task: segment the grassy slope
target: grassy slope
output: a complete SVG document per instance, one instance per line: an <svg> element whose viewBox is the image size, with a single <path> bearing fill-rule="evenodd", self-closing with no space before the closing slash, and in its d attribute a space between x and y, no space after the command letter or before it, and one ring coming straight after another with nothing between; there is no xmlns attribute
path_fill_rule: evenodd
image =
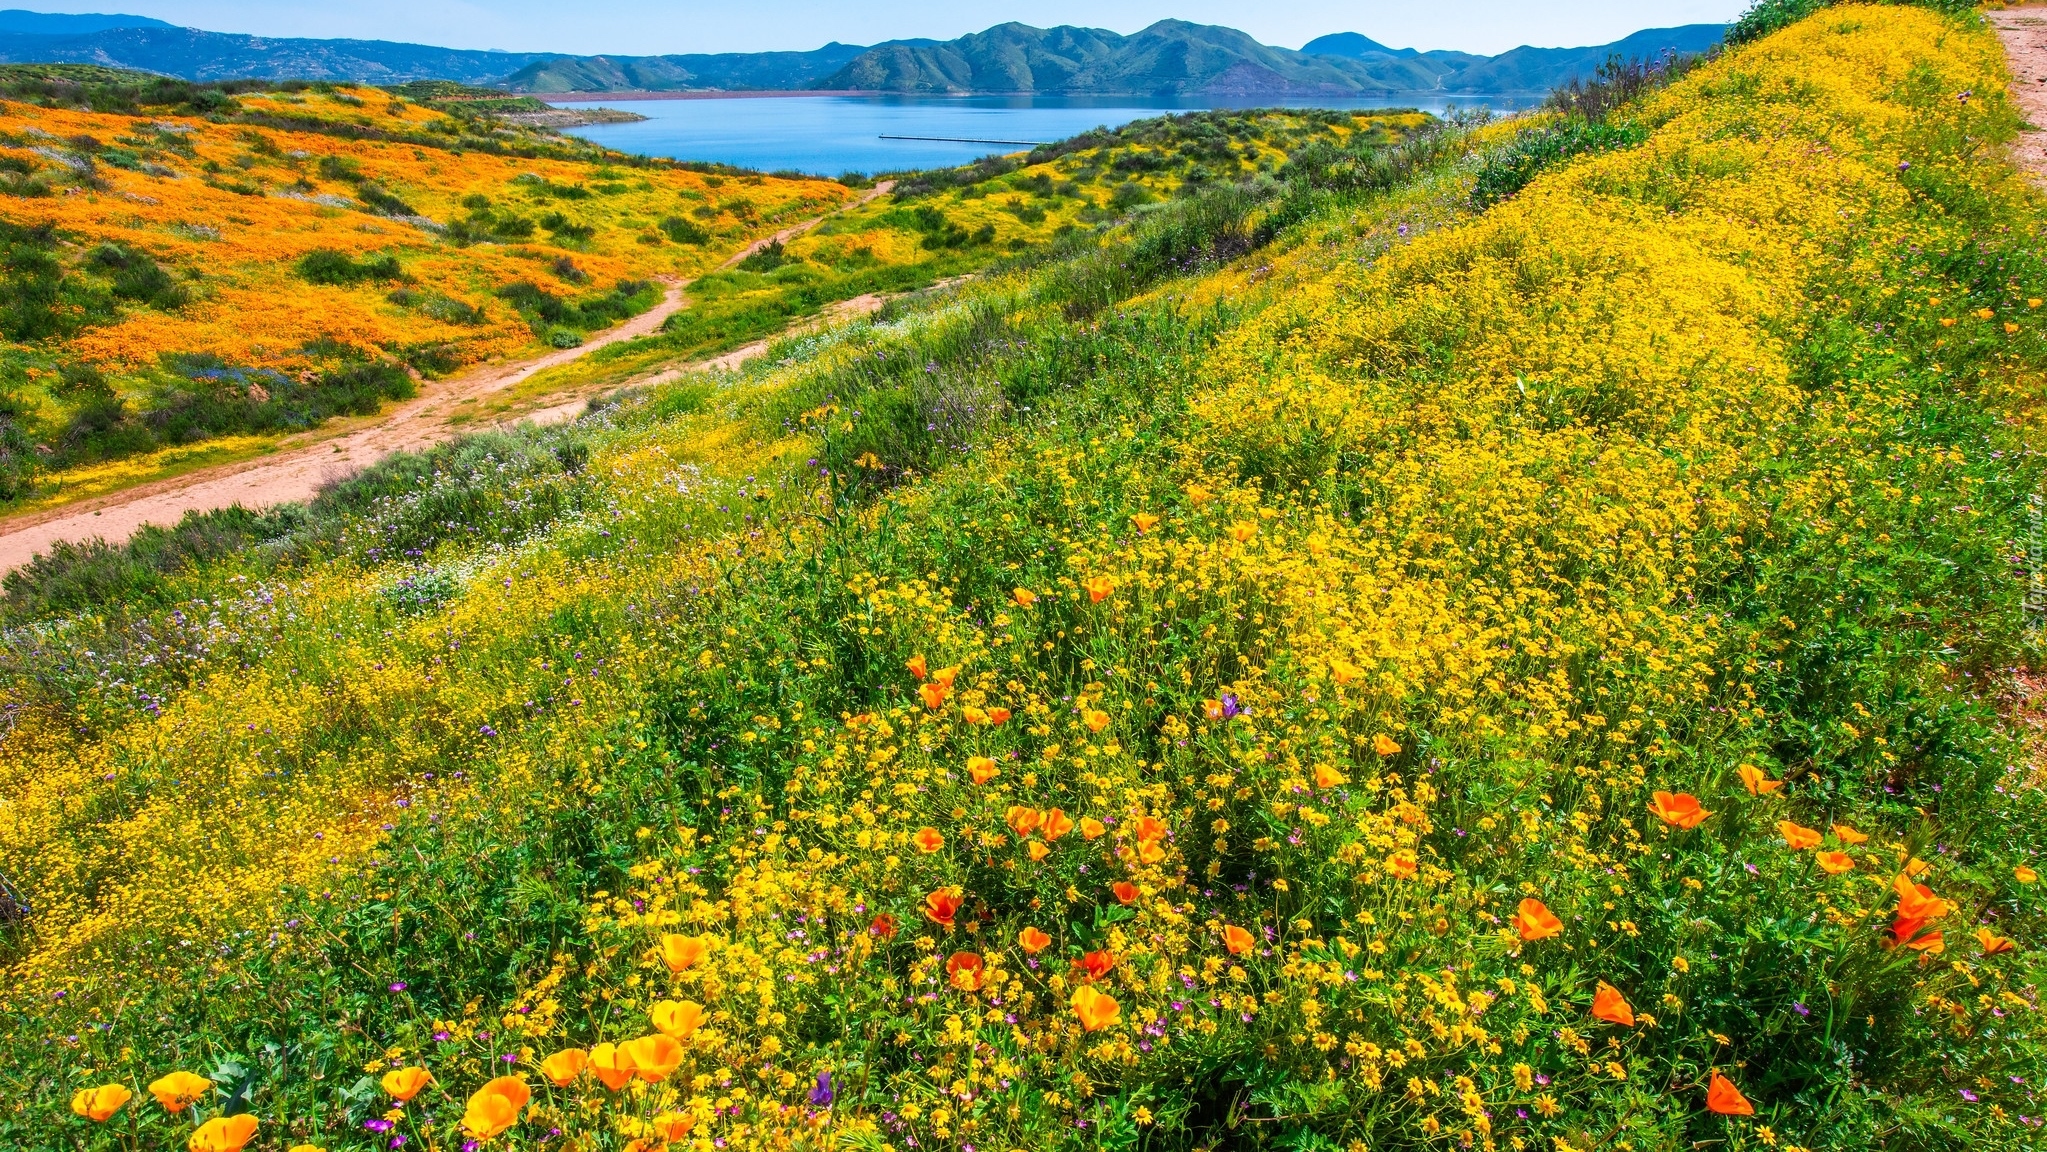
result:
<svg viewBox="0 0 2047 1152"><path fill-rule="evenodd" d="M0 864L38 899L5 1026L11 1133L113 1147L114 1131L60 1113L71 1088L187 1067L239 1087L270 1140L365 1148L386 1102L359 1072L424 1063L440 1078L399 1128L450 1145L465 1095L505 1063L646 1033L651 1000L693 998L712 1010L675 1080L612 1098L586 1078L501 1142L526 1147L556 1125L590 1148L623 1147L662 1108L729 1144L1429 1146L1498 1143L1930 1148L2023 1145L2043 1064L2034 995L2039 899L2012 871L2038 851L2040 807L1994 708L2004 669L2030 654L2009 552L2039 474L2039 210L1984 142L2013 132L1994 39L1916 9L1837 8L1716 63L1631 111L1647 142L1558 170L1482 216L1462 206L1474 159L1309 218L1277 253L1133 300L1130 267L1185 251L1162 215L1141 245L997 279L939 311L785 347L782 364L721 392L694 381L639 398L576 430L468 445L374 479L351 513L201 572L208 599L146 620L87 615L10 633L15 692ZM1894 869L1914 857L1948 901L1942 952L1888 947ZM1109 950L1117 1023L1085 1032L1070 1004L1084 950ZM1776 821L1867 832L1833 876ZM706 933L713 952L677 978L648 953L660 932ZM1693 792L1714 815L1676 831L1645 810L1654 790ZM1761 1115L1728 1120L1703 1109L1710 1070L1739 1083ZM1104 822L1046 844L1016 813L1055 807ZM1561 934L1526 943L1508 928L1523 897L1555 911ZM939 707L919 700L910 657L961 669ZM1633 1002L1631 1029L1587 1015L1599 979ZM949 931L919 914L930 891L967 897ZM822 1071L838 1095L826 1130L807 1098ZM179 1137L159 1109L131 1106L152 1141ZM986 958L979 981L947 972L956 951ZM1752 797L1740 765L1789 783ZM1983 957L1978 924L2021 948Z"/></svg>

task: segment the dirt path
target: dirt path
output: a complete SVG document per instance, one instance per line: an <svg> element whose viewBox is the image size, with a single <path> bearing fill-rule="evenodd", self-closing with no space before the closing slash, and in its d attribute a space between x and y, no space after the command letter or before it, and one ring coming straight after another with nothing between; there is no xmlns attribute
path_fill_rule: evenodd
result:
<svg viewBox="0 0 2047 1152"><path fill-rule="evenodd" d="M320 430L287 439L278 452L142 485L15 519L0 527L0 573L13 570L60 541L81 542L97 537L118 544L146 524L172 525L188 512L222 509L237 504L253 509L311 498L323 485L369 466L393 452L421 449L480 427L455 420L463 405L515 386L542 371L574 361L602 347L656 332L667 318L687 305L682 294L689 281L668 281L663 299L652 309L578 346L524 361L483 366L425 386L420 395L374 416L353 422L333 421ZM727 270L770 243L794 240L835 214L885 194L891 185L884 181L848 205L754 241L719 266ZM519 419L545 424L573 418L588 403L588 393L564 394ZM655 379L669 379L693 368L733 364L766 347L764 342L700 365L666 371Z"/></svg>
<svg viewBox="0 0 2047 1152"><path fill-rule="evenodd" d="M2036 183L2047 184L2047 6L2028 6L1987 13L2003 42L2014 81L2012 94L2027 124L2014 148L2014 158L2032 177Z"/></svg>

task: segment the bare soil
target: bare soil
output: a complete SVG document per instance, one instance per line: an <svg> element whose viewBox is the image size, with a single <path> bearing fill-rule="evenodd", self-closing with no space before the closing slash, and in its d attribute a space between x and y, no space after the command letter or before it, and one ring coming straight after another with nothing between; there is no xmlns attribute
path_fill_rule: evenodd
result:
<svg viewBox="0 0 2047 1152"><path fill-rule="evenodd" d="M2014 159L2037 184L2047 185L2047 5L2028 5L1986 13L2004 44L2013 79L2012 96L2028 124L2014 148Z"/></svg>

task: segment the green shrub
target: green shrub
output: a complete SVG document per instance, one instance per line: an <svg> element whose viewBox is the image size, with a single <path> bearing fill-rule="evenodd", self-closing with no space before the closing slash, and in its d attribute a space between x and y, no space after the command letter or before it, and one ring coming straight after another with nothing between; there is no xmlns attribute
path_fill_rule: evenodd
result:
<svg viewBox="0 0 2047 1152"><path fill-rule="evenodd" d="M309 252L299 260L296 266L299 275L310 283L334 286L350 286L370 281L393 281L404 279L403 270L397 258L389 254L367 258L360 262L340 251L321 248Z"/></svg>

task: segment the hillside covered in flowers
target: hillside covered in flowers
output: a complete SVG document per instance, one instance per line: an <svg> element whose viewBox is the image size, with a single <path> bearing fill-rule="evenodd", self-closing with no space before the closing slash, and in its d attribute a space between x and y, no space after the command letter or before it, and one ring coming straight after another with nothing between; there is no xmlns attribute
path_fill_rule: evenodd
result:
<svg viewBox="0 0 2047 1152"><path fill-rule="evenodd" d="M690 376L614 397L571 426L483 436L389 464L295 511L194 521L124 553L138 574L168 541L234 538L95 600L53 565L10 582L1 666L0 1145L84 1149L888 1150L2033 1148L2043 1123L2041 764L2012 700L2040 653L2037 582L2047 208L2005 153L2020 127L1999 42L1974 14L1910 5L1775 6L1716 58L1524 120L1460 118L1303 149L1269 179L1199 190L865 322L787 339L737 377Z"/></svg>

